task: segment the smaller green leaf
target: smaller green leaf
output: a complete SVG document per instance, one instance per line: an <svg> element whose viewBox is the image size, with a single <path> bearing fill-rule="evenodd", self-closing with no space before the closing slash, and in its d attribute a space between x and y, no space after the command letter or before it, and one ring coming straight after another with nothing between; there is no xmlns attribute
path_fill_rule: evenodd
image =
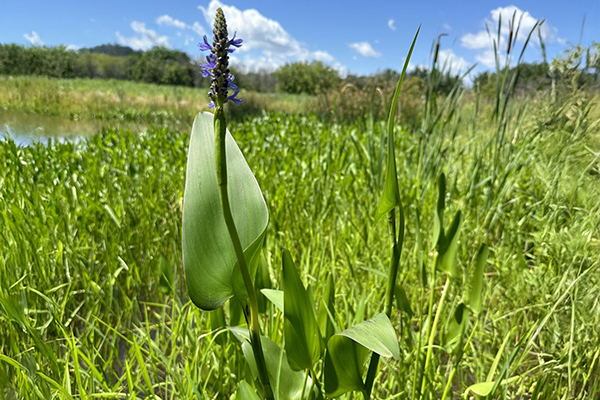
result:
<svg viewBox="0 0 600 400"><path fill-rule="evenodd" d="M458 344L462 343L463 337L469 317L469 310L465 307L464 303L460 303L456 309L452 318L445 338L445 342L447 346L452 347L458 343Z"/></svg>
<svg viewBox="0 0 600 400"><path fill-rule="evenodd" d="M481 310L483 291L483 280L484 272L488 257L489 250L486 244L482 244L479 249L476 261L476 265L472 280L472 285L470 295L469 303L471 308L475 313L479 313Z"/></svg>
<svg viewBox="0 0 600 400"><path fill-rule="evenodd" d="M236 400L261 400L252 387L246 381L242 381L238 386L238 389L236 393Z"/></svg>
<svg viewBox="0 0 600 400"><path fill-rule="evenodd" d="M444 245L444 234L443 221L445 205L446 187L445 179L445 175L442 173L438 179L438 197L436 209L436 212L434 216L434 225L432 241L432 245L440 247Z"/></svg>
<svg viewBox="0 0 600 400"><path fill-rule="evenodd" d="M348 329L337 335L345 336L353 340L362 345L371 351L376 353L384 357L392 357L395 359L399 359L399 346L395 330L389 319L385 313L381 313L376 316Z"/></svg>
<svg viewBox="0 0 600 400"><path fill-rule="evenodd" d="M171 294L174 289L174 274L173 269L170 264L168 260L165 256L161 254L159 263L160 271L159 287L161 291L165 294Z"/></svg>
<svg viewBox="0 0 600 400"><path fill-rule="evenodd" d="M439 248L439 252L437 262L437 268L441 271L448 273L452 277L457 277L456 259L456 255L458 247L458 239L462 223L461 212L458 211L444 239L442 244Z"/></svg>
<svg viewBox="0 0 600 400"><path fill-rule="evenodd" d="M504 379L500 381L488 381L475 384L470 386L466 389L465 394L473 393L478 396L484 397L492 395L495 391L495 388L501 384L506 385L510 384L521 378L520 376L515 376L508 379Z"/></svg>
<svg viewBox="0 0 600 400"><path fill-rule="evenodd" d="M410 306L410 303L408 299L404 290L400 284L396 284L395 289L395 294L394 296L396 300L396 308L404 312L410 317L414 315L412 310Z"/></svg>
<svg viewBox="0 0 600 400"><path fill-rule="evenodd" d="M222 306L217 309L209 312L210 325L212 331L215 331L226 326L225 318L225 314ZM226 344L227 340L227 335L223 334L219 334L214 340L220 345Z"/></svg>
<svg viewBox="0 0 600 400"><path fill-rule="evenodd" d="M294 371L290 368L287 353L271 340L267 337L261 336L261 341L266 365L269 378L276 400L297 400L302 398L303 387L306 379L306 383L307 387L304 391L304 400L311 394L309 388L312 386L316 389L316 385L313 385L310 377L306 378L304 371ZM258 377L258 371L252 347L250 343L244 339L249 336L247 328L245 334L236 329L236 333L242 338L242 350L250 368L252 375L256 380Z"/></svg>
<svg viewBox="0 0 600 400"><path fill-rule="evenodd" d="M479 396L488 396L493 388L494 386L494 382L481 382L483 383L479 383L469 386L466 391L468 393L473 393Z"/></svg>
<svg viewBox="0 0 600 400"><path fill-rule="evenodd" d="M321 333L325 340L326 341L335 334L335 328L333 318L335 312L334 308L335 298L335 289L333 275L331 272L328 277L327 282L319 309L318 320Z"/></svg>
<svg viewBox="0 0 600 400"><path fill-rule="evenodd" d="M325 370L324 379L324 385L326 394L330 397L336 397L351 391L364 391L364 384L362 378L364 366L368 353L360 350L363 347L353 340L347 337L339 335L333 335L328 342L324 366Z"/></svg>
<svg viewBox="0 0 600 400"><path fill-rule="evenodd" d="M229 309L229 326L247 325L247 323L244 314L243 305L235 298L231 298L228 303Z"/></svg>
<svg viewBox="0 0 600 400"><path fill-rule="evenodd" d="M284 330L286 349L290 366L294 370L310 369L320 359L324 349L323 340L316 320L314 306L306 290L303 285L295 265L288 250L284 250L283 255L284 318Z"/></svg>
<svg viewBox="0 0 600 400"><path fill-rule="evenodd" d="M259 292L263 289L269 289L273 286L270 278L268 265L264 255L260 255L255 280L255 289L257 293L257 299L258 304L259 312L262 313L266 312L267 307L268 303L267 303L266 299L258 295Z"/></svg>
<svg viewBox="0 0 600 400"><path fill-rule="evenodd" d="M261 292L266 298L270 301L282 312L284 312L284 292L280 290L270 289L262 289Z"/></svg>

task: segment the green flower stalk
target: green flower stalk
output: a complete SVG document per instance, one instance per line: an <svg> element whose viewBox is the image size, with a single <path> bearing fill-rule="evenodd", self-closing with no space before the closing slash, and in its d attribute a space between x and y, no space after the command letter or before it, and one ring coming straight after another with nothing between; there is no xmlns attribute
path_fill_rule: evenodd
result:
<svg viewBox="0 0 600 400"><path fill-rule="evenodd" d="M229 69L228 62L228 55L234 51L230 46L241 47L242 39L228 39L228 35L226 22L222 9L217 8L213 33L214 35L213 45L208 44L207 36L204 36L204 43L199 46L202 51L210 50L211 54L206 57L208 64L202 66L202 76L211 76L211 85L209 95L211 102L208 107L215 107L214 118L215 152L217 171L217 179L223 214L241 272L248 296L248 305L243 309L249 326L250 339L259 374L259 380L266 399L270 400L274 399L273 393L269 380L261 342L258 307L254 286L244 255L238 232L235 226L231 210L227 187L226 133L226 120L223 107L226 102L232 101L238 105L242 101L236 97L240 90L232 83L234 78ZM235 90L234 95L228 95L229 88Z"/></svg>

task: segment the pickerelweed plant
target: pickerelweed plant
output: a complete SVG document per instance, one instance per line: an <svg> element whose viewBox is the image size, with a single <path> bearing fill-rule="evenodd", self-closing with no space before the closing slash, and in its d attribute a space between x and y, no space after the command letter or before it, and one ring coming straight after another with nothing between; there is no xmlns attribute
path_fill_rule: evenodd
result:
<svg viewBox="0 0 600 400"><path fill-rule="evenodd" d="M229 301L230 325L236 325L235 310L242 310L248 329L235 326L226 327L241 343L252 381L238 383L237 399L272 399L283 400L335 398L351 392L358 392L370 400L377 377L381 357L390 357L402 363L397 332L391 322L395 300L399 311L412 314L405 292L397 281L405 230L405 216L399 189L395 149L396 109L401 88L419 31L415 35L390 104L386 128L387 163L383 191L375 219L387 216L391 251L385 291L377 295L384 303L383 312L365 321L359 316L356 325L342 330L334 307L335 287L333 276L330 272L317 310L311 287L305 288L289 250L282 251L282 290L267 289L261 282L270 281L269 269L260 260L269 220L268 208L257 181L226 125L224 106L227 102L242 103L228 65L228 55L243 44L241 39L229 39L224 15L219 7L216 14L212 46L205 37L199 49L210 52L201 73L212 80L209 95L214 113L201 113L195 118L190 140L183 208L183 258L191 300L201 309L211 311L211 328L218 330L227 325L223 306ZM426 259L417 208L415 225L417 266L422 272L423 286L420 299L429 299L419 307L421 332L412 339L411 357L412 371L400 367L398 382L412 382L401 389L411 399L453 398L452 383L475 330L469 326L481 310L483 281L488 252L487 243L480 243L478 254L472 256L475 267L469 277L470 286L459 285L467 277L457 266L458 240L463 222L461 211L457 211L451 223L445 228L444 219L447 200L446 177L442 170L432 167L420 156L449 102L458 102L458 88L454 89L439 110L435 101L435 88L431 86L427 104L427 114L418 148L419 174L431 173L438 176L438 198L433 223L430 257ZM511 334L506 336L486 381L469 386L463 394L492 395L502 385L508 384L507 374L510 365L534 334L533 328L518 343L506 364L498 370L498 365ZM265 317L276 337L283 333L281 346L261 333L260 301L264 301L265 296L278 311ZM441 347L450 361L446 375L436 367L436 359L441 357L435 347ZM441 276L445 279L439 299L436 290L436 279ZM431 74L436 78L438 41ZM283 314L283 327L277 322ZM224 337L219 337L216 343L223 343Z"/></svg>
<svg viewBox="0 0 600 400"><path fill-rule="evenodd" d="M332 275L328 280L327 305L320 307L318 319L311 293L304 287L289 251L283 250L283 291L265 289L261 292L284 314L284 350L260 333L258 298L254 282L269 216L266 204L256 180L234 140L226 128L224 104L228 102L241 103L237 96L239 92L229 69L227 56L243 43L241 39L229 39L224 15L220 7L216 13L213 44L205 37L199 49L211 52L206 58L207 64L202 66L201 75L212 78L209 95L214 114L202 113L196 117L191 135L183 210L183 255L190 297L199 308L206 310L219 310L228 301L241 305L249 329L229 328L242 343L242 349L254 378L257 391L264 399L286 399L335 397L351 391L361 391L366 399L370 398L380 356L399 358L399 348L395 330L390 321L391 309L402 239L403 217L400 207L400 238L394 233L393 259L387 291L386 312L336 334L333 304L334 288ZM395 207L399 206L395 180L396 194L391 197L387 188L382 203L383 214L388 213L395 233ZM392 137L395 105L416 39L416 35L395 94L389 123L391 148L390 159L394 162ZM256 393L248 383L239 383L238 394L242 398L256 398ZM372 354L367 377L363 381L363 371L368 355Z"/></svg>

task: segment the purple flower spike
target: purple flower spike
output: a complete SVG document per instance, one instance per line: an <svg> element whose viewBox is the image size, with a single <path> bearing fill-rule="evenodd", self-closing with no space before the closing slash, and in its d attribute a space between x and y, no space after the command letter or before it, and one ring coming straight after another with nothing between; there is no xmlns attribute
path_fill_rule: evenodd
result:
<svg viewBox="0 0 600 400"><path fill-rule="evenodd" d="M210 51L211 53L206 58L207 63L201 66L200 74L204 77L211 77L211 82L209 96L211 100L209 108L222 107L224 103L231 101L238 105L243 101L236 97L239 93L239 89L237 85L233 84L234 76L230 74L229 63L229 54L234 52L235 48L239 48L243 44L243 39L236 39L236 34L235 32L232 39L228 39L228 35L225 18L221 9L218 8L213 33L214 35L212 47L208 42L208 38L204 34L204 43L199 44L200 51ZM228 95L229 88L235 92L231 95Z"/></svg>

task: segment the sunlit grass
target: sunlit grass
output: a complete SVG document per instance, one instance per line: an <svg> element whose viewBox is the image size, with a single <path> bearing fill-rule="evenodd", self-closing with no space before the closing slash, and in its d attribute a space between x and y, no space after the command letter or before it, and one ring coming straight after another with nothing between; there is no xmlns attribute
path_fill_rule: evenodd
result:
<svg viewBox="0 0 600 400"><path fill-rule="evenodd" d="M206 104L198 90L109 81L0 78L0 105L8 109L62 116L77 112L85 121L103 113L115 121L124 108L143 119L164 111L173 115L141 132L109 128L81 142L18 147L8 139L0 144L0 398L91 398L96 394L116 398L228 398L242 379L252 381L236 339L219 340L230 333L211 328L209 313L200 312L188 302L181 262L181 207L191 119ZM419 211L424 262L432 263L432 233L439 172L447 174L447 220L460 209L465 217L456 258L462 274L448 291L442 321L448 321L468 288L479 244L487 242L491 250L483 282L482 313L470 324L474 332L450 387L455 399L472 383L485 381L500 348L498 371L503 369L516 345L532 328L536 332L510 364L509 377L521 377L495 394L531 397L540 381L540 398L594 398L600 391L600 304L598 299L600 238L600 143L592 112L584 119L555 118L555 107L544 97L528 104L527 114L518 115L520 104L515 102L501 146L488 109L461 98L445 110L439 123L397 128L396 143L399 182L407 223L399 278L415 315L396 312L391 322L402 329L400 362L384 363L373 388L375 398L404 398L412 393L420 339L425 333L429 298L440 299L443 281L424 285L418 260L416 215ZM329 272L335 274L337 322L342 330L382 311L389 253L385 224L373 222L382 188L382 123L365 118L340 125L295 113L308 98L276 97L287 113L265 112L229 126L257 176L271 213L264 253L275 288L281 288L281 248L291 249L304 281L320 302ZM453 362L437 336L426 383L429 394L442 394ZM270 305L262 319L266 334L281 345L283 323Z"/></svg>

